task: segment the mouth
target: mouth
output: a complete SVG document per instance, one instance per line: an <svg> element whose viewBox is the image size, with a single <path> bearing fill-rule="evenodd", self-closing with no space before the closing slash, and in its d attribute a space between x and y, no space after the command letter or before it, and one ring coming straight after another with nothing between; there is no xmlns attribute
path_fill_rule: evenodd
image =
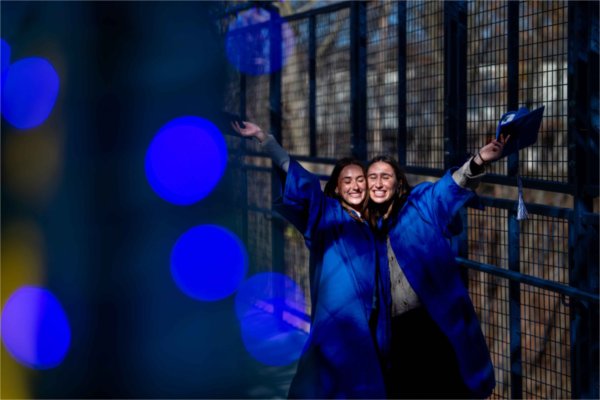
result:
<svg viewBox="0 0 600 400"><path fill-rule="evenodd" d="M373 196L378 197L384 197L387 193L387 191L381 190L372 190L371 192Z"/></svg>

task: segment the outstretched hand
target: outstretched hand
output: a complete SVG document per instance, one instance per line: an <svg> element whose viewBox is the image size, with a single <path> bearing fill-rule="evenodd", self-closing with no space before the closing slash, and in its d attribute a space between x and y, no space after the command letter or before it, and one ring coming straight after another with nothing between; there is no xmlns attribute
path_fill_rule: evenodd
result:
<svg viewBox="0 0 600 400"><path fill-rule="evenodd" d="M245 137L249 138L256 137L261 143L268 137L262 130L259 126L251 122L243 121L244 127L243 129L237 121L231 123L232 127L236 132Z"/></svg>
<svg viewBox="0 0 600 400"><path fill-rule="evenodd" d="M505 138L501 134L499 139L494 139L480 149L474 159L475 163L479 165L488 164L501 158L504 146L510 138L510 134Z"/></svg>

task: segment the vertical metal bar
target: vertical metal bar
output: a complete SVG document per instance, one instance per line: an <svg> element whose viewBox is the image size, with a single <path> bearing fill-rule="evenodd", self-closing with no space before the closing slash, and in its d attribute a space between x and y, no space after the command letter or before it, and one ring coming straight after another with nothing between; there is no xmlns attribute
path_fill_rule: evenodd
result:
<svg viewBox="0 0 600 400"><path fill-rule="evenodd" d="M444 168L447 169L465 161L466 147L466 110L467 89L466 66L467 42L467 14L468 10L466 1L444 3L444 135ZM460 257L467 257L468 247L468 220L466 210L461 210L459 217L464 229L453 241L453 248ZM465 268L461 273L464 281L468 286L468 272Z"/></svg>
<svg viewBox="0 0 600 400"><path fill-rule="evenodd" d="M511 398L522 398L522 359L521 336L521 287L519 282L510 279L509 284L509 303L510 351ZM509 270L519 272L520 254L519 240L520 240L519 222L516 218L516 213L511 210L508 214L508 228Z"/></svg>
<svg viewBox="0 0 600 400"><path fill-rule="evenodd" d="M406 27L407 23L406 2L399 2L397 6L398 20L397 27L398 49L397 47L398 57L397 66L398 74L397 85L398 95L397 108L398 122L397 155L400 166L406 166L407 135L406 118L406 91L407 87L406 72L406 67L407 63L406 56L406 40L407 42Z"/></svg>
<svg viewBox="0 0 600 400"><path fill-rule="evenodd" d="M242 210L241 229L242 239L243 243L248 244L248 197L247 171L244 167L245 163L244 155L246 150L246 140L241 139L239 146L239 157L236 158L239 162L240 174L240 192L242 197L240 204ZM240 73L240 94L239 115L246 121L246 92L247 88L246 81L246 77L244 73Z"/></svg>
<svg viewBox="0 0 600 400"><path fill-rule="evenodd" d="M281 84L282 80L280 67L282 64L283 53L282 48L283 44L281 32L282 32L282 24L274 22L274 17L270 18L269 37L268 37L270 49L271 61L271 65L277 66L277 69L270 72L269 92L269 112L271 132L278 142L282 144L282 138L281 123L282 119L281 110ZM278 218L270 218L271 222L271 239L272 271L283 273L285 268L284 261L284 249L283 224ZM278 172L274 167L271 171L271 195L272 201L281 195L281 184ZM273 315L280 320L283 318L284 306L281 304L274 304ZM284 293L276 293L283 288L277 287L273 288L276 296L282 296ZM278 12L273 8L269 8L272 14Z"/></svg>
<svg viewBox="0 0 600 400"><path fill-rule="evenodd" d="M597 253L598 231L584 221L583 215L593 211L593 200L586 190L586 186L592 183L592 176L597 177L597 164L589 164L597 155L597 146L595 157L593 142L598 143L598 130L592 121L598 100L598 4L594 2L569 2L568 7L568 99L569 182L574 186L574 214L569 226L569 240L570 286L587 291L598 293L597 278L598 270ZM598 307L582 302L571 301L571 377L573 398L598 398Z"/></svg>
<svg viewBox="0 0 600 400"><path fill-rule="evenodd" d="M522 398L523 392L521 333L521 283L511 280L509 284L510 314L509 312L510 326L511 398ZM508 20L507 25L507 108L511 110L517 110L519 102L519 26L520 2L509 1L507 5ZM508 210L508 226L509 270L520 273L520 228L516 209ZM508 176L517 176L519 160L518 152L508 157Z"/></svg>
<svg viewBox="0 0 600 400"><path fill-rule="evenodd" d="M309 55L309 135L310 157L317 157L316 144L316 89L317 85L316 80L316 17L314 14L309 17L309 24L308 28L309 32L309 43L308 47Z"/></svg>
<svg viewBox="0 0 600 400"><path fill-rule="evenodd" d="M366 140L367 126L367 113L366 106L367 102L366 51L367 36L366 17L366 2L352 2L350 8L350 26L351 38L350 47L351 55L350 59L351 81L351 103L352 155L357 158L363 160L367 158Z"/></svg>
<svg viewBox="0 0 600 400"><path fill-rule="evenodd" d="M444 108L444 168L448 169L464 160L466 151L466 101L467 97L466 82L467 14L467 3L462 1L444 3L444 97L445 101Z"/></svg>
<svg viewBox="0 0 600 400"><path fill-rule="evenodd" d="M279 68L275 71L271 71L270 78L269 98L270 102L270 119L271 133L280 144L282 140L281 123L281 73ZM283 272L284 266L284 250L283 227L279 220L274 217L271 221L272 264L273 271L279 272ZM273 22L274 18L271 18L271 22L269 32L270 48L272 60L278 60L271 65L281 65L283 43L281 39L281 24ZM279 197L281 192L281 186L277 172L274 168L271 173L271 187L272 199ZM275 310L277 314L283 310Z"/></svg>

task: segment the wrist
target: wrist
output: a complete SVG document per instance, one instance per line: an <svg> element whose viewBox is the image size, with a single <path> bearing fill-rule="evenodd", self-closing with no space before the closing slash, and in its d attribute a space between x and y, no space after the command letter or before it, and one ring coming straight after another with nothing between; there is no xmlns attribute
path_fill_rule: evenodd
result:
<svg viewBox="0 0 600 400"><path fill-rule="evenodd" d="M262 131L258 131L255 135L256 139L261 143L262 143L267 139L267 135Z"/></svg>
<svg viewBox="0 0 600 400"><path fill-rule="evenodd" d="M481 155L479 151L478 151L477 155L473 157L474 162L479 166L484 166L488 164L488 163Z"/></svg>

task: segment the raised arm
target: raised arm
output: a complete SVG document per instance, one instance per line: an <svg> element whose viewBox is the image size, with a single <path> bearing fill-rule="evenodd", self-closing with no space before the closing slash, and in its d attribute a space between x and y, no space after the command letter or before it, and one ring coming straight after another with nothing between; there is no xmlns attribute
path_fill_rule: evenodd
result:
<svg viewBox="0 0 600 400"><path fill-rule="evenodd" d="M493 140L481 148L476 155L469 160L459 169L452 172L447 172L441 179L434 183L423 183L418 185L412 190L410 198L418 209L424 219L439 227L444 232L457 214L458 210L476 196L474 190L485 173L485 165L501 158L503 148L508 138L500 137L499 140Z"/></svg>
<svg viewBox="0 0 600 400"><path fill-rule="evenodd" d="M304 236L307 246L311 249L314 231L321 219L323 210L326 205L326 197L322 192L319 178L303 168L298 162L290 160L290 156L277 142L274 137L263 132L259 126L253 123L244 121L244 129L238 123L232 122L232 128L241 135L247 138L254 138L258 141L265 152L270 155L274 163L287 173L283 185L283 197L274 201L273 208L297 228Z"/></svg>
<svg viewBox="0 0 600 400"><path fill-rule="evenodd" d="M244 127L243 128L236 122L232 122L232 128L242 136L249 138L254 138L261 144L261 148L270 156L275 164L285 172L287 173L289 168L290 160L289 154L279 145L273 136L267 134L257 125L250 122L244 121Z"/></svg>

